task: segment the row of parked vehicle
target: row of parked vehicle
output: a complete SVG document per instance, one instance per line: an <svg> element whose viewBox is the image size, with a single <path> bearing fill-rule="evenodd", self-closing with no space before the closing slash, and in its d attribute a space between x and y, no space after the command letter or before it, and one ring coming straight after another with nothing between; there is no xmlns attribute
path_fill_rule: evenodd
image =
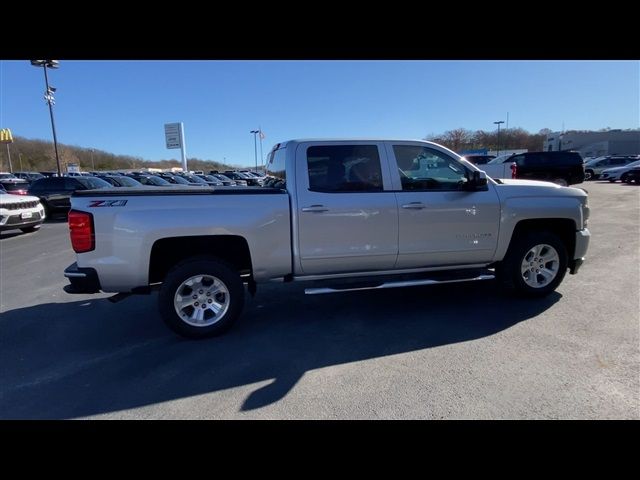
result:
<svg viewBox="0 0 640 480"><path fill-rule="evenodd" d="M135 187L141 188L150 187L163 187L198 188L205 187L262 186L265 178L256 172L244 171L229 171L222 173L213 170L208 174L201 172L188 173L184 172L152 172L140 171L136 172L73 172L61 177L51 175L47 176L37 172L0 173L0 185L5 193L15 195L30 196L32 203L35 199L42 206L44 214L42 220L46 217L50 217L58 213L67 213L70 208L70 197L75 191L108 188Z"/></svg>
<svg viewBox="0 0 640 480"><path fill-rule="evenodd" d="M633 168L640 166L640 155L608 155L584 161L578 152L562 151L560 152L529 152L518 154L507 154L496 157L488 155L469 155L464 157L469 161L477 165L491 176L498 175L493 178L507 178L530 179L551 181L563 185L570 185L580 183L586 180L593 180L600 179L614 182L618 180L625 182ZM505 165L510 164L513 168L509 170L497 168L500 164Z"/></svg>

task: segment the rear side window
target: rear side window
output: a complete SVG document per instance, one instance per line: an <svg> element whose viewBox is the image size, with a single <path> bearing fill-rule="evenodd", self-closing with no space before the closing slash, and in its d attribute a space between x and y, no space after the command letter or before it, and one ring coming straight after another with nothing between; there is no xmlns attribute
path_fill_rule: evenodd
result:
<svg viewBox="0 0 640 480"><path fill-rule="evenodd" d="M377 145L336 145L334 146L312 146L307 149L307 162L310 190L325 192L375 192L383 190L383 186L380 159Z"/></svg>
<svg viewBox="0 0 640 480"><path fill-rule="evenodd" d="M264 186L279 188L285 188L286 184L286 148L280 148L270 153L270 155L266 170L267 181L265 181ZM244 177L234 177L236 179L243 179Z"/></svg>

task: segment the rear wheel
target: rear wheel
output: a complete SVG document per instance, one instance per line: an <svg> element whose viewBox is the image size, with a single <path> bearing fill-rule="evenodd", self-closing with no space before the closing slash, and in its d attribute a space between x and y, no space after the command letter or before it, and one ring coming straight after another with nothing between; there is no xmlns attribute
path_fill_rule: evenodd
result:
<svg viewBox="0 0 640 480"><path fill-rule="evenodd" d="M591 180L594 178L594 174L593 170L586 170L585 173L585 180Z"/></svg>
<svg viewBox="0 0 640 480"><path fill-rule="evenodd" d="M244 302L244 287L238 272L227 263L212 257L194 257L178 264L169 271L162 285L159 296L159 309L165 324L178 334L190 338L204 338L218 335L229 329L238 318L242 310Z"/></svg>
<svg viewBox="0 0 640 480"><path fill-rule="evenodd" d="M550 232L527 232L515 239L503 261L498 267L497 272L499 277L507 288L513 290L522 295L532 297L541 297L549 294L561 283L566 273L568 262L568 256L564 245L558 236Z"/></svg>
<svg viewBox="0 0 640 480"><path fill-rule="evenodd" d="M620 180L623 183L625 183L627 178L627 173L625 173L621 175Z"/></svg>

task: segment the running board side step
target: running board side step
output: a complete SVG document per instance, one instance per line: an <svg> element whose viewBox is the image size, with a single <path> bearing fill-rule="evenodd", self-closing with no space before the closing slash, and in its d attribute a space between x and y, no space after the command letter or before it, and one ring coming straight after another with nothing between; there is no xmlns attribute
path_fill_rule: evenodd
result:
<svg viewBox="0 0 640 480"><path fill-rule="evenodd" d="M473 281L491 280L495 278L495 275L489 274L483 274L475 277L443 280L424 279L386 282L378 285L353 287L346 286L343 288L336 287L332 288L331 287L309 288L305 289L305 294L310 295L344 292L365 290L382 289L439 284Z"/></svg>

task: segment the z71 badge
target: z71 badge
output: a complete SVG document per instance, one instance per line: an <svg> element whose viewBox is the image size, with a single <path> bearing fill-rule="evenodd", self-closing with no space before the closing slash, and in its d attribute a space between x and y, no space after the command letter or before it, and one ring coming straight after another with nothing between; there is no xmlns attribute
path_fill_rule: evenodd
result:
<svg viewBox="0 0 640 480"><path fill-rule="evenodd" d="M98 200L94 201L91 201L88 206L88 208L99 207L121 207L126 205L128 200Z"/></svg>

